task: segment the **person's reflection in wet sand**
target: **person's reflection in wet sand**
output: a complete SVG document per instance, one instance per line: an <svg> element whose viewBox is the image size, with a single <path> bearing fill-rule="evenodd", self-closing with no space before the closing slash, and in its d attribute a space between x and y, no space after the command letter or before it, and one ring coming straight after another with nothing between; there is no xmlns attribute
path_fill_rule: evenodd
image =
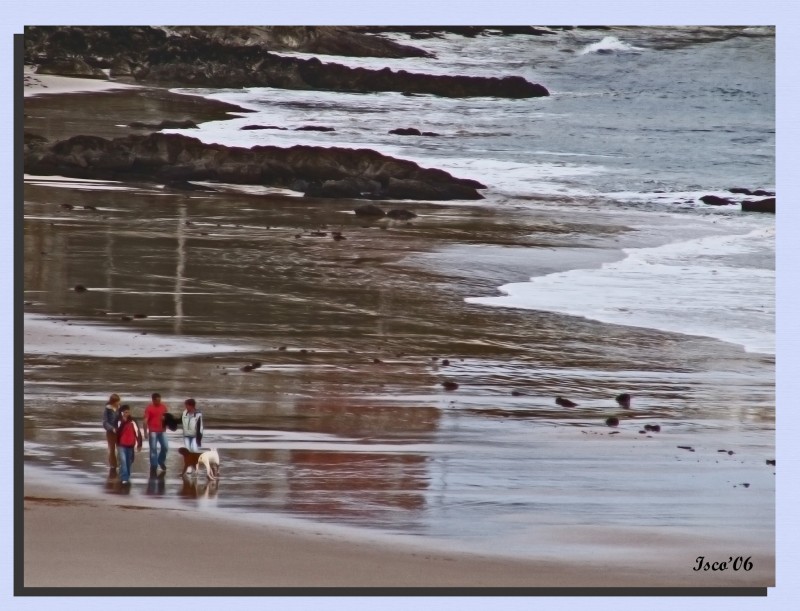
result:
<svg viewBox="0 0 800 611"><path fill-rule="evenodd" d="M165 492L165 477L163 472L159 475L150 475L148 479L147 486L145 493L146 495L155 496L163 496Z"/></svg>
<svg viewBox="0 0 800 611"><path fill-rule="evenodd" d="M116 476L110 476L105 480L104 485L105 491L110 494L129 495L131 490L131 486L126 485L122 485Z"/></svg>

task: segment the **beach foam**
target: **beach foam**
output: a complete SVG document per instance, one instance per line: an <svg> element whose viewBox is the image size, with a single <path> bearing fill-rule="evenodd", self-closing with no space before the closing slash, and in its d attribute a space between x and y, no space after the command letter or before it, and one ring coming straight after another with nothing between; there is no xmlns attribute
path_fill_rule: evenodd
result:
<svg viewBox="0 0 800 611"><path fill-rule="evenodd" d="M498 288L505 296L467 298L469 303L555 312L611 323L715 338L744 346L748 352L775 354L775 300L774 296L775 270L732 263L743 255L774 249L775 228L763 228L744 235L710 236L653 248L625 249L626 259L604 264L598 269L579 269L532 278L529 282L508 284Z"/></svg>

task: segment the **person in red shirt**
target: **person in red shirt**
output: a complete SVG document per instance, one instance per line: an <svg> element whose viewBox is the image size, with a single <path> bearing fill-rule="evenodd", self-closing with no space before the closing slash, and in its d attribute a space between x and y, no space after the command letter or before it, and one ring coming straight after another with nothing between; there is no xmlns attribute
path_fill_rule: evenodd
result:
<svg viewBox="0 0 800 611"><path fill-rule="evenodd" d="M134 449L141 451L143 441L141 432L137 424L130 416L130 409L128 405L122 405L119 409L120 419L117 424L116 433L119 456L120 478L121 484L125 485L129 483L131 468L135 458Z"/></svg>
<svg viewBox="0 0 800 611"><path fill-rule="evenodd" d="M166 458L168 450L168 446L165 429L164 417L167 412L167 405L161 402L161 396L158 392L151 395L152 403L145 408L144 415L144 433L148 438L150 468L151 474L155 472L157 467L162 472L166 471Z"/></svg>

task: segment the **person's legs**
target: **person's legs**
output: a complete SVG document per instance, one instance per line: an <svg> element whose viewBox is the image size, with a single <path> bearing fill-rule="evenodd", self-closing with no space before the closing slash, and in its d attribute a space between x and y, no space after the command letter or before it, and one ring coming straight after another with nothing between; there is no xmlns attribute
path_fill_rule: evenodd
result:
<svg viewBox="0 0 800 611"><path fill-rule="evenodd" d="M106 431L107 444L108 448L108 464L111 469L116 469L118 465L116 447L116 432Z"/></svg>
<svg viewBox="0 0 800 611"><path fill-rule="evenodd" d="M156 446L159 433L149 432L148 436L149 458L150 467L153 469L156 467L158 462L157 457L157 446Z"/></svg>
<svg viewBox="0 0 800 611"><path fill-rule="evenodd" d="M160 450L158 454L158 464L162 469L166 470L166 458L168 450L168 446L167 441L166 432L156 433L160 446Z"/></svg>
<svg viewBox="0 0 800 611"><path fill-rule="evenodd" d="M119 457L120 479L124 484L130 480L130 467L132 463L134 448L132 447L127 447L119 446Z"/></svg>
<svg viewBox="0 0 800 611"><path fill-rule="evenodd" d="M186 448L193 452L198 452L198 447L196 437L192 437L184 436L184 444Z"/></svg>

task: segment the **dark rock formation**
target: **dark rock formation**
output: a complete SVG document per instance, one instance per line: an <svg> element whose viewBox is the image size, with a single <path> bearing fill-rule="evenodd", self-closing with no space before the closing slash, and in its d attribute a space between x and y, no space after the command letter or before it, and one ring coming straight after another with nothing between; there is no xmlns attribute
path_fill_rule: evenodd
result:
<svg viewBox="0 0 800 611"><path fill-rule="evenodd" d="M441 135L435 132L425 131L421 131L416 128L396 128L388 132L389 134L402 135L424 136L433 137Z"/></svg>
<svg viewBox="0 0 800 611"><path fill-rule="evenodd" d="M390 134L403 135L414 135L418 136L422 134L419 129L413 128L397 128L389 131Z"/></svg>
<svg viewBox="0 0 800 611"><path fill-rule="evenodd" d="M743 211L773 213L776 213L775 206L776 206L774 197L755 201L743 201L741 205Z"/></svg>
<svg viewBox="0 0 800 611"><path fill-rule="evenodd" d="M335 129L331 127L319 126L309 125L305 125L307 126L302 126L294 129L294 131L309 131L330 132L335 131Z"/></svg>
<svg viewBox="0 0 800 611"><path fill-rule="evenodd" d="M234 47L248 47L277 51L295 51L331 55L396 58L413 57L433 57L430 53L412 46L401 44L380 36L372 35L357 28L334 26L202 26L175 27L119 26L31 26L25 28L24 39L26 61L44 55L76 55L84 53L103 58L135 57L153 48L190 42L200 48L211 43Z"/></svg>
<svg viewBox="0 0 800 611"><path fill-rule="evenodd" d="M562 398L563 397L557 397L555 401L557 405L558 405L562 407L577 407L578 405L570 400Z"/></svg>
<svg viewBox="0 0 800 611"><path fill-rule="evenodd" d="M457 383L453 381L445 381L441 383L443 384L442 385L445 390L450 391L457 390L459 387L458 383Z"/></svg>
<svg viewBox="0 0 800 611"><path fill-rule="evenodd" d="M240 130L286 130L289 128L274 126L269 126L257 125L253 124L251 125L247 125L240 128Z"/></svg>
<svg viewBox="0 0 800 611"><path fill-rule="evenodd" d="M608 417L605 422L607 426L614 427L618 426L619 424L619 419L616 417Z"/></svg>
<svg viewBox="0 0 800 611"><path fill-rule="evenodd" d="M41 175L58 174L71 177L122 180L130 179L149 180L166 183L172 181L215 181L242 184L257 184L291 188L297 185L306 185L306 193L327 197L366 197L372 199L483 199L477 190L486 187L474 180L456 178L443 170L422 168L415 163L386 156L368 149L350 149L301 146L290 147L258 146L249 149L204 143L197 139L178 134L166 134L158 132L143 136L134 135L110 140L94 136L77 136L51 144L35 137L26 137L24 144L24 166L27 173Z"/></svg>
<svg viewBox="0 0 800 611"><path fill-rule="evenodd" d="M733 202L725 198L713 195L706 195L702 197L699 200L708 205L720 206L721 205L729 205L733 203Z"/></svg>
<svg viewBox="0 0 800 611"><path fill-rule="evenodd" d="M26 63L52 63L68 59L80 63L78 68L58 63L51 73L71 74L77 69L114 67L115 74L130 76L145 83L223 88L260 86L295 89L361 92L392 91L453 97L484 96L510 98L549 96L547 89L516 75L503 78L416 74L402 70L354 68L334 63L324 63L316 58L305 59L277 55L269 51L290 50L324 52L318 43L323 37L336 45L341 55L346 45L363 50L375 43L394 50L383 56L429 55L349 28L227 28L65 27L26 27L24 39Z"/></svg>

